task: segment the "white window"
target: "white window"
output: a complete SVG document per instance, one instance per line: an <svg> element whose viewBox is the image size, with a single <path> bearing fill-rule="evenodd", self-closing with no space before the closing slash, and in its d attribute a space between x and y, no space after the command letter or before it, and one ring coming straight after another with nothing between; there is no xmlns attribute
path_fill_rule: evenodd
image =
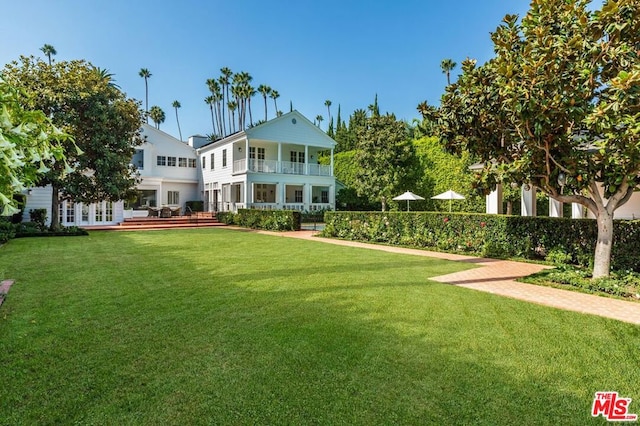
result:
<svg viewBox="0 0 640 426"><path fill-rule="evenodd" d="M136 169L143 170L144 168L144 150L140 149L136 149L134 154L132 163L138 168Z"/></svg>
<svg viewBox="0 0 640 426"><path fill-rule="evenodd" d="M210 156L210 169L213 170L215 169L215 161L214 153L211 153Z"/></svg>
<svg viewBox="0 0 640 426"><path fill-rule="evenodd" d="M167 156L167 165L171 167L176 167L177 164L176 157L169 156L168 158Z"/></svg>
<svg viewBox="0 0 640 426"><path fill-rule="evenodd" d="M75 205L72 201L67 201L66 206L66 223L71 223L75 222Z"/></svg>
<svg viewBox="0 0 640 426"><path fill-rule="evenodd" d="M296 203L300 203L303 202L303 191L301 190L295 190L295 201Z"/></svg>
<svg viewBox="0 0 640 426"><path fill-rule="evenodd" d="M202 168L203 170L206 169L206 156L202 156L201 161Z"/></svg>
<svg viewBox="0 0 640 426"><path fill-rule="evenodd" d="M325 190L322 190L321 193L321 202L324 203L329 203L329 191Z"/></svg>
<svg viewBox="0 0 640 426"><path fill-rule="evenodd" d="M227 165L227 151L225 148L222 152L222 167L226 167Z"/></svg>
<svg viewBox="0 0 640 426"><path fill-rule="evenodd" d="M169 191L168 190L167 195L168 204L172 204L175 205L179 204L179 191Z"/></svg>
<svg viewBox="0 0 640 426"><path fill-rule="evenodd" d="M178 166L181 167L187 167L187 158L180 157L178 160Z"/></svg>
<svg viewBox="0 0 640 426"><path fill-rule="evenodd" d="M167 164L167 157L165 156L157 156L157 165L160 166L166 166Z"/></svg>
<svg viewBox="0 0 640 426"><path fill-rule="evenodd" d="M190 158L188 160L188 167L191 168L196 168L196 159Z"/></svg>

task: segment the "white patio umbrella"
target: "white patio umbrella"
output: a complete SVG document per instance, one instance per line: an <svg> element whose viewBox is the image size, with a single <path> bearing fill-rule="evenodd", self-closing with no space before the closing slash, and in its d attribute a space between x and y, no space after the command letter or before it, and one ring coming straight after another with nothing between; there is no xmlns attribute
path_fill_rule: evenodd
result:
<svg viewBox="0 0 640 426"><path fill-rule="evenodd" d="M424 200L424 198L411 192L412 191L406 191L406 192L398 196L393 198L393 200L399 201L406 200L407 202L407 211L409 211L409 202L411 201L420 200Z"/></svg>
<svg viewBox="0 0 640 426"><path fill-rule="evenodd" d="M459 200L464 199L466 198L462 195L452 190L449 190L445 192L431 197L432 199L436 199L449 200L449 210L451 213L452 201L453 200Z"/></svg>

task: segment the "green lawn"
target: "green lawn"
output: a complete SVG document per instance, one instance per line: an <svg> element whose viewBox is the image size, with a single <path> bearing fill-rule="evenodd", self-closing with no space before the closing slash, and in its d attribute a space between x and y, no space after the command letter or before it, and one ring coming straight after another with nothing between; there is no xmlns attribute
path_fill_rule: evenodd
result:
<svg viewBox="0 0 640 426"><path fill-rule="evenodd" d="M0 277L17 279L0 311L0 424L488 424L581 424L605 423L590 416L593 393L607 389L633 399L630 412L640 413L640 327L610 320L557 310L429 281L429 277L469 267L444 261L222 229L133 232L92 232L89 237L31 238L14 240L0 248Z"/></svg>

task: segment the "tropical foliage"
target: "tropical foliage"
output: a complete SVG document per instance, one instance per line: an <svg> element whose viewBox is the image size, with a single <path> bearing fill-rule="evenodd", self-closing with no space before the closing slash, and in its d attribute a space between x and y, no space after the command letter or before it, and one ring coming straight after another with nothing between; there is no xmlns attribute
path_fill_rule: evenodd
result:
<svg viewBox="0 0 640 426"><path fill-rule="evenodd" d="M640 64L638 53L640 42L640 0L606 1L600 10L592 11L588 1L540 0L533 2L527 14L520 22L517 16L508 15L492 35L496 56L481 67L472 60L463 61L462 75L456 83L448 86L440 111L443 141L455 152L468 150L486 163L477 186L486 192L498 182L530 183L561 202L582 204L596 216L598 229L593 277L609 275L613 232L613 213L627 201L640 182Z"/></svg>
<svg viewBox="0 0 640 426"><path fill-rule="evenodd" d="M31 57L21 57L20 61L15 61L5 66L3 74L7 82L20 90L18 100L21 107L27 110L41 110L58 128L72 136L76 143L69 139L60 142L61 153L68 160L51 163L43 176L37 180L36 185L52 184L52 197L51 226L57 228L60 196L79 202L93 202L101 200L114 201L127 198L136 182L136 176L129 164L139 140L136 136L141 122L139 103L126 97L112 82L111 78L104 78L95 66L83 60L63 61L51 65Z"/></svg>
<svg viewBox="0 0 640 426"><path fill-rule="evenodd" d="M42 111L27 110L21 105L19 92L0 78L0 207L2 211L1 216L8 216L18 211L17 204L13 194L24 190L35 183L39 176L47 172L54 161L65 164L64 150L61 142L69 139L67 135L63 133L55 127Z"/></svg>

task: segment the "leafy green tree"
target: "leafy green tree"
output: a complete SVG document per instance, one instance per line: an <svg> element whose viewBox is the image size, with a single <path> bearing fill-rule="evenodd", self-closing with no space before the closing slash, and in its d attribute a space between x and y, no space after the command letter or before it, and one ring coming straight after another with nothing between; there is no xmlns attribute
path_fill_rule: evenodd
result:
<svg viewBox="0 0 640 426"><path fill-rule="evenodd" d="M59 209L60 195L75 202L94 202L102 200L115 201L127 198L133 191L137 178L129 163L140 140L137 136L141 121L139 104L125 95L96 72L96 67L85 61L64 61L49 65L32 57L21 57L20 62L15 61L5 66L3 74L6 81L20 90L20 105L26 109L43 111L57 127L74 138L75 144L70 140L61 142L62 153L73 170L64 162L57 161L49 166L49 170L38 180L37 185L52 184L51 223L54 228L59 225Z"/></svg>
<svg viewBox="0 0 640 426"><path fill-rule="evenodd" d="M379 201L384 212L391 198L407 190L416 183L418 170L414 148L407 134L405 123L397 120L394 115L388 114L383 116L374 116L367 119L365 126L359 129L356 153L356 161L358 165L354 185L359 196L366 196L372 201Z"/></svg>
<svg viewBox="0 0 640 426"><path fill-rule="evenodd" d="M598 230L593 273L594 278L609 276L613 238L613 216L616 209L627 202L640 183L640 66L638 51L640 44L640 0L606 0L600 10L591 11L587 0L536 0L520 23L516 16L507 15L492 36L496 56L481 67L470 60L464 61L458 82L448 87L441 104L440 119L443 142L454 151L468 150L487 164L478 184L481 189L488 190L498 181L528 183L563 203L578 203L588 208L596 218Z"/></svg>
<svg viewBox="0 0 640 426"><path fill-rule="evenodd" d="M180 102L176 100L174 102L173 100L172 106L175 110L176 119L179 132L180 139L181 141L183 140L182 137L179 120L178 115L178 110L181 106Z"/></svg>
<svg viewBox="0 0 640 426"><path fill-rule="evenodd" d="M144 68L142 68L139 72L139 76L143 78L144 78L145 84L145 116L146 122L148 125L149 114L148 91L148 80L152 75L148 69Z"/></svg>
<svg viewBox="0 0 640 426"><path fill-rule="evenodd" d="M64 164L66 171L70 169L64 156L64 150L61 142L66 140L70 137L57 129L42 111L27 110L23 108L18 91L0 78L0 207L2 211L1 216L8 216L18 212L17 206L13 194L20 192L35 184L40 176L48 171L54 161Z"/></svg>
<svg viewBox="0 0 640 426"><path fill-rule="evenodd" d="M57 53L56 48L55 50L54 46L48 44L44 44L42 48L39 49L47 56L49 65L52 65L52 54L54 57Z"/></svg>
<svg viewBox="0 0 640 426"><path fill-rule="evenodd" d="M447 81L447 85L451 85L450 78L450 73L457 65L458 64L451 59L445 59L443 60L442 60L440 65L443 73L446 74Z"/></svg>
<svg viewBox="0 0 640 426"><path fill-rule="evenodd" d="M166 118L165 112L158 106L152 106L149 112L149 115L153 122L154 122L157 129L160 129L160 124L164 122Z"/></svg>

